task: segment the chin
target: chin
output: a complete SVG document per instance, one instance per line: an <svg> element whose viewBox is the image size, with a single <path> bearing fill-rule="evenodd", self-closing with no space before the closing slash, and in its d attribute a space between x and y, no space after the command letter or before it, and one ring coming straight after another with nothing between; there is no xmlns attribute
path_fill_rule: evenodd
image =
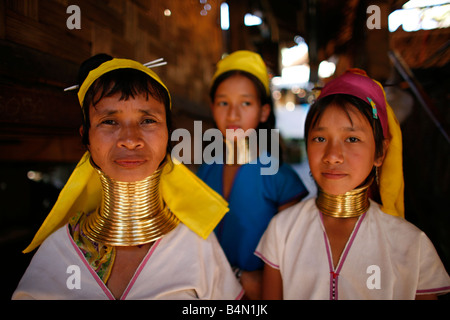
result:
<svg viewBox="0 0 450 320"><path fill-rule="evenodd" d="M328 194L333 195L342 195L349 191L353 190L353 188L343 187L345 186L339 186L327 184L323 184L321 185L319 184L322 190Z"/></svg>
<svg viewBox="0 0 450 320"><path fill-rule="evenodd" d="M147 177L143 176L132 176L128 175L126 176L122 176L115 179L114 180L121 182L137 182L145 179Z"/></svg>
<svg viewBox="0 0 450 320"><path fill-rule="evenodd" d="M152 171L148 170L136 169L120 169L122 170L117 170L116 169L114 173L109 174L105 172L109 177L117 181L124 182L135 182L143 180L150 176L152 174L156 171L156 169Z"/></svg>

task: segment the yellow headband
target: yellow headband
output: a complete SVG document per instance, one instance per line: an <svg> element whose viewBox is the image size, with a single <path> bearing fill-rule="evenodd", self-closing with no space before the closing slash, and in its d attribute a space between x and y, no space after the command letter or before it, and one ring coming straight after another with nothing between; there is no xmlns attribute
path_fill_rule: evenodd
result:
<svg viewBox="0 0 450 320"><path fill-rule="evenodd" d="M270 97L269 78L266 66L263 60L259 54L250 51L244 50L234 52L221 60L217 64L217 68L215 73L210 83L214 83L215 79L220 75L226 72L236 70L248 72L258 78L264 86L267 94Z"/></svg>
<svg viewBox="0 0 450 320"><path fill-rule="evenodd" d="M95 69L91 70L86 78L80 87L78 93L78 97L80 106L82 106L86 94L88 90L95 81L103 75L108 72L119 69L127 69L125 68L133 69L141 71L149 76L156 81L166 90L169 97L171 108L171 100L169 91L165 85L156 73L147 67L140 63L133 60L127 59L119 59L115 58L106 62L105 62Z"/></svg>

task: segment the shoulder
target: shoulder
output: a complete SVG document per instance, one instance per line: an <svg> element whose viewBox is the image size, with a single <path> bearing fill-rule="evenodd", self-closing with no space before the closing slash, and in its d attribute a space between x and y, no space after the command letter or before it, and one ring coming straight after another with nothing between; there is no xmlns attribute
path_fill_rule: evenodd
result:
<svg viewBox="0 0 450 320"><path fill-rule="evenodd" d="M68 224L66 224L55 231L47 238L43 242L35 253L33 257L30 265L38 266L42 266L47 269L49 261L52 261L51 265L53 269L59 266L66 266L79 263L79 249L70 234Z"/></svg>
<svg viewBox="0 0 450 320"><path fill-rule="evenodd" d="M219 244L213 231L207 238L203 238L198 235L183 223L181 221L176 228L166 235L165 235L161 244L167 245L172 248L179 248L176 250L187 250L191 252L198 251L214 249L219 246Z"/></svg>
<svg viewBox="0 0 450 320"><path fill-rule="evenodd" d="M63 291L67 293L66 280L66 271L72 265L83 267L71 244L67 230L67 224L51 234L40 246L34 254L13 295L13 299L64 299Z"/></svg>
<svg viewBox="0 0 450 320"><path fill-rule="evenodd" d="M317 217L317 208L315 204L315 198L311 198L302 201L282 211L275 215L271 222L272 228L278 229L280 233L288 234L293 229L299 226L305 225L305 226L309 225L311 221Z"/></svg>
<svg viewBox="0 0 450 320"><path fill-rule="evenodd" d="M288 247L295 250L301 247L303 243L302 237L314 230L317 230L316 223L319 217L314 197L309 199L302 201L280 212L273 217L260 241L256 250L255 254L261 258L267 263L278 269L282 262L285 251Z"/></svg>
<svg viewBox="0 0 450 320"><path fill-rule="evenodd" d="M60 249L64 250L64 248L72 246L71 245L71 240L68 227L68 224L65 224L65 225L61 227L48 236L43 242L40 246L38 251L50 250L54 250L57 248L62 248Z"/></svg>
<svg viewBox="0 0 450 320"><path fill-rule="evenodd" d="M410 235L414 237L424 232L412 223L401 217L391 215L383 212L380 205L371 200L371 206L370 210L371 214L371 219L375 220L384 227L382 228L390 233L400 233L404 236Z"/></svg>
<svg viewBox="0 0 450 320"><path fill-rule="evenodd" d="M385 239L382 242L389 244L395 252L399 251L403 252L413 250L418 250L418 248L424 248L433 247L430 240L424 232L412 223L401 217L393 216L382 211L379 204L372 202L367 221L369 228L376 230L377 237Z"/></svg>
<svg viewBox="0 0 450 320"><path fill-rule="evenodd" d="M301 201L294 205L278 213L275 217L276 219L281 220L291 221L304 218L307 216L311 216L314 212L318 211L315 201L316 198L310 198L305 200Z"/></svg>
<svg viewBox="0 0 450 320"><path fill-rule="evenodd" d="M417 290L417 294L434 293L442 293L450 291L450 280L446 270L432 242L425 233L412 223L400 217L393 216L383 212L378 204L374 204L369 221L378 223L376 232L371 233L382 237L380 244L388 245L392 261L407 268L414 278L413 281L418 281Z"/></svg>

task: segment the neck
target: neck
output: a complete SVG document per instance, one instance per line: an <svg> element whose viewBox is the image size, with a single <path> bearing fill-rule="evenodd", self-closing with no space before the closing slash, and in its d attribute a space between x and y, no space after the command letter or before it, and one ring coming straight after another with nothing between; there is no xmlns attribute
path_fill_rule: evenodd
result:
<svg viewBox="0 0 450 320"><path fill-rule="evenodd" d="M243 137L245 138L238 139L234 142L230 140L224 139L226 151L226 157L225 162L227 165L231 165L236 164L240 165L249 163L255 160L258 156L258 151L254 148L250 148L249 143L249 137Z"/></svg>
<svg viewBox="0 0 450 320"><path fill-rule="evenodd" d="M177 218L169 209L165 204L159 192L159 183L162 170L162 166L150 176L143 180L135 182L123 182L112 179L106 175L97 167L93 164L100 177L102 188L102 201L100 207L87 217L86 222L83 226L83 232L93 241L107 245L116 246L134 246L152 242L157 240L177 226L179 222Z"/></svg>
<svg viewBox="0 0 450 320"><path fill-rule="evenodd" d="M325 192L319 188L316 203L317 206L322 213L329 216L337 218L345 218L358 217L368 210L370 203L368 193L372 180L371 180L363 186L350 191L342 195L332 195Z"/></svg>

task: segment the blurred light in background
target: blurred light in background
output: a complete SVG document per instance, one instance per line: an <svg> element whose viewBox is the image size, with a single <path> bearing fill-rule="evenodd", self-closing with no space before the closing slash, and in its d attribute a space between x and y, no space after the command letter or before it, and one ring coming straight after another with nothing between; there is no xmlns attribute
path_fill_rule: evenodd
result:
<svg viewBox="0 0 450 320"><path fill-rule="evenodd" d="M262 24L262 20L261 17L258 16L250 13L246 13L244 17L244 22L245 26L255 26L260 25Z"/></svg>
<svg viewBox="0 0 450 320"><path fill-rule="evenodd" d="M404 31L408 32L412 32L420 30L427 30L450 27L450 0L410 0L402 6L402 9L396 10L389 15L388 22L389 31L394 32L401 26Z"/></svg>
<svg viewBox="0 0 450 320"><path fill-rule="evenodd" d="M319 64L318 73L319 77L322 78L326 78L331 77L334 73L336 69L336 67L335 63L330 61L324 60Z"/></svg>
<svg viewBox="0 0 450 320"><path fill-rule="evenodd" d="M221 29L224 30L228 30L230 25L229 14L229 7L227 3L225 2L223 2L220 7L220 17Z"/></svg>

